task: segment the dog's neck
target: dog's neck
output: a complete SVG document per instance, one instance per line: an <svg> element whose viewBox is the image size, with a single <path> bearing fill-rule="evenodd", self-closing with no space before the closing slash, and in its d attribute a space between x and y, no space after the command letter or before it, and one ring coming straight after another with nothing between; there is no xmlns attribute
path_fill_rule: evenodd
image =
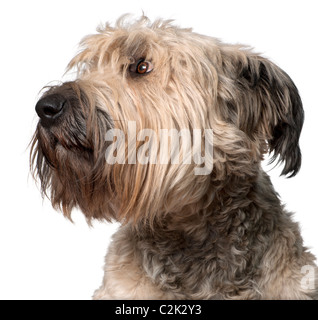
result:
<svg viewBox="0 0 318 320"><path fill-rule="evenodd" d="M175 212L169 213L159 219L155 220L152 224L142 223L137 225L136 232L142 237L147 234L147 237L160 239L161 234L165 240L168 238L173 242L176 237L180 240L180 236L195 242L202 240L202 234L208 235L212 238L214 237L221 238L237 229L242 230L256 230L261 221L263 229L272 228L280 214L281 205L278 196L273 187L267 174L260 170L257 176L249 177L230 177L225 181L219 183L209 195L213 199L208 207L195 210L193 206L185 207L182 212ZM201 232L209 228L210 232ZM244 221L249 221L247 225Z"/></svg>
<svg viewBox="0 0 318 320"><path fill-rule="evenodd" d="M168 282L159 276L158 270L163 270L162 273L173 275L173 281L178 281L177 279L204 279L206 275L212 274L217 271L222 274L218 279L228 279L229 283L219 283L217 278L211 277L211 286L226 291L226 286L235 282L237 277L255 272L252 265L257 265L265 253L270 242L270 235L278 230L280 224L278 220L285 219L278 197L273 188L269 178L262 170L256 179L245 180L236 179L220 188L215 192L213 201L208 208L195 213L185 210L185 216L171 213L151 227L141 226L137 229L130 228L130 241L135 242L136 253L144 263L143 267L148 275L160 286L165 288ZM193 283L189 280L188 287L193 289L192 295L203 290L204 284L197 280ZM212 299L218 295L218 289L210 295ZM180 297L187 298L184 294L180 288ZM196 276L192 275L193 270L198 270ZM203 298L198 294L197 299Z"/></svg>

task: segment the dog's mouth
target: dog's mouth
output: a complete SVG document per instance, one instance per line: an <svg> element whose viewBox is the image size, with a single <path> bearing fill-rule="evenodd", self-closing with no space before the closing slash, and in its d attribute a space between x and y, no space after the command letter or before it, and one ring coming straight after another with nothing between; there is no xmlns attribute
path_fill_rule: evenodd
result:
<svg viewBox="0 0 318 320"><path fill-rule="evenodd" d="M43 126L39 120L36 135L36 139L38 144L38 148L42 153L48 165L53 168L59 168L59 162L68 159L72 158L72 155L86 162L93 163L93 158L94 150L93 146L89 141L86 136L86 131L76 131L71 129L61 128L51 128L49 129Z"/></svg>
<svg viewBox="0 0 318 320"><path fill-rule="evenodd" d="M88 136L87 126L85 117L79 109L78 105L70 104L70 102L63 102L63 112L60 110L58 115L48 108L42 112L37 110L40 119L38 123L35 138L37 141L37 147L39 151L39 156L42 155L49 166L56 169L61 165L63 165L62 161L71 161L72 155L82 161L91 163L94 152L93 144L92 143Z"/></svg>
<svg viewBox="0 0 318 320"><path fill-rule="evenodd" d="M37 128L34 138L37 142L37 149L40 150L48 165L53 168L57 168L60 161L72 161L75 157L93 166L105 142L104 137L105 128L111 128L111 122L108 114L92 105L92 101L87 96L82 88L75 82L68 82L59 87L53 87L40 99L36 105L36 111L40 119Z"/></svg>
<svg viewBox="0 0 318 320"><path fill-rule="evenodd" d="M94 105L94 99L89 100L81 88L75 84L71 83L60 87L53 88L39 100L36 110L40 118L31 144L30 162L32 174L40 179L42 194L50 197L53 207L61 209L66 216L70 217L72 208L77 206L85 213L88 218L104 217L106 199L105 195L110 184L109 179L105 175L103 170L105 162L105 151L107 147L104 135L111 125L110 117L106 112L99 109ZM46 194L49 190L50 195Z"/></svg>

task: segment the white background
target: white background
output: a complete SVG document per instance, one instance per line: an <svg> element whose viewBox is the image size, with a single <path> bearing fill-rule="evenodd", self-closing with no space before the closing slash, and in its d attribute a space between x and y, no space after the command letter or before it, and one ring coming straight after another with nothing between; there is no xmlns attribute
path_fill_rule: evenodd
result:
<svg viewBox="0 0 318 320"><path fill-rule="evenodd" d="M303 163L301 171L294 179L279 178L280 171L275 169L270 172L274 185L289 209L296 212L294 219L300 222L305 243L318 256L318 217L317 200L318 196L317 149L318 108L317 95L318 88L317 1L302 0L298 1L237 1L201 1L197 0L189 1L132 1L94 1L69 1L65 0L45 1L12 1L1 1L0 8L0 106L1 160L0 167L0 299L89 299L101 282L104 257L111 235L118 226L104 223L94 223L94 228L89 228L80 212L73 212L74 225L52 209L48 200L42 201L39 191L28 172L29 143L37 121L34 109L41 88L53 80L61 80L67 64L77 50L77 44L84 35L94 32L98 24L108 21L114 22L123 13L132 13L138 16L144 11L151 19L159 17L175 19L177 24L183 27L193 27L196 32L217 37L232 43L240 42L254 46L257 51L272 59L289 74L296 84L302 96L306 118L301 140Z"/></svg>

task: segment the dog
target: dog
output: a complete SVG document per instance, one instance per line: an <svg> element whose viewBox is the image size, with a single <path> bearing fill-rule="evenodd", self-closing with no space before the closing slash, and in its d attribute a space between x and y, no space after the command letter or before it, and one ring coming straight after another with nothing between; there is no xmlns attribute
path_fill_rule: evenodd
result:
<svg viewBox="0 0 318 320"><path fill-rule="evenodd" d="M283 166L282 175L293 178L301 167L301 154L299 140L304 118L302 103L297 88L289 76L275 64L246 46L227 44L217 39L175 26L172 21L162 20L151 21L145 16L133 21L124 16L115 23L99 27L97 34L88 36L81 41L81 49L68 65L68 71L74 70L78 73L75 80L46 88L36 104L36 111L40 119L31 143L30 164L34 176L40 180L42 193L50 198L53 207L60 210L71 220L72 207L80 208L90 224L92 220L119 221L122 225L113 237L105 259L104 276L101 287L94 293L93 299L316 299L318 295L315 257L304 247L298 224L292 220L292 214L286 211L261 165L265 155L269 153L272 160ZM170 134L164 149L160 137L171 130L177 131L178 149ZM181 164L180 159L189 144L189 138L192 145ZM167 154L159 158L158 141ZM201 137L200 148L194 146L195 137ZM181 130L185 130L187 139L181 139Z"/></svg>

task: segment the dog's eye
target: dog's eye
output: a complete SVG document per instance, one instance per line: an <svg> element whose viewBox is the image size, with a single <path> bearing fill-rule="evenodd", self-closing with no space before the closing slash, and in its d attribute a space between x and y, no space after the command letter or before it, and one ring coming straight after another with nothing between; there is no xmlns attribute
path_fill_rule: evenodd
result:
<svg viewBox="0 0 318 320"><path fill-rule="evenodd" d="M129 70L130 72L142 75L146 74L152 71L153 70L153 66L151 62L147 61L143 60L145 59L141 59L136 63L132 64L129 66Z"/></svg>

